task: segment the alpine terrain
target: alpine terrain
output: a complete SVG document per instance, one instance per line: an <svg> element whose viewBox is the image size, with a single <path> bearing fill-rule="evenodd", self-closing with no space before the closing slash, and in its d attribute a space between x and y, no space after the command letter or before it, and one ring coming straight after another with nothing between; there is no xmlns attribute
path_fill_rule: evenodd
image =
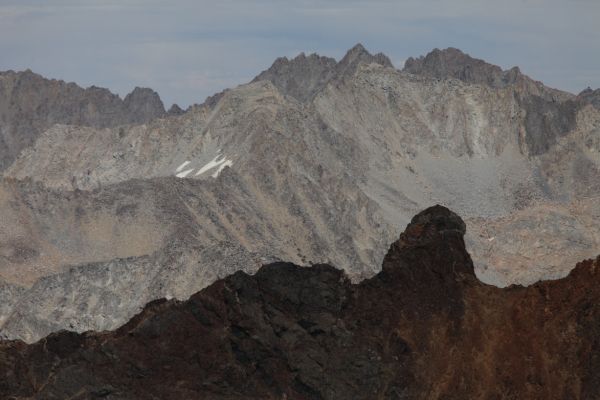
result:
<svg viewBox="0 0 600 400"><path fill-rule="evenodd" d="M506 371L516 368L517 354L536 342L513 398L564 398L575 392L597 397L593 358L577 365L574 354L594 352L593 331L576 343L573 334L595 326L595 262L576 263L600 252L600 94L589 88L577 95L549 88L515 68L504 70L451 48L408 59L401 71L383 54L373 55L357 44L340 61L314 54L279 59L249 83L228 89L184 110L175 105L168 111L153 90L137 88L123 99L103 89L46 79L29 71L0 73L0 336L32 343L55 331L113 330L133 319L113 333L58 333L30 347L22 342L6 342L0 351L1 394L68 399L76 379L110 398L151 398L146 393L160 393L155 376L158 365L175 393L238 399L244 392L257 398L343 398L343 386L363 379L363 399L374 393L405 397L425 387L451 398L495 398L509 384L483 368L489 358ZM436 209L451 233L433 230L432 254L396 238L417 212L439 202L465 218L467 255L462 241L463 225L454 214ZM412 223L403 237L409 242L429 233L431 226ZM179 357L196 340L210 344L187 355L185 366L159 357ZM440 351L455 351L462 356L444 365ZM185 344L179 350L164 342L169 335ZM135 378L140 384L125 391L122 380ZM513 351L501 335L520 338ZM270 342L256 342L256 331L267 332ZM202 376L193 382L180 380L181 374ZM534 328L522 325L532 318L541 319ZM157 346L166 350L162 356L147 351ZM280 261L317 267L302 269ZM545 326L547 315L561 315ZM218 281L186 302L191 295Z"/></svg>

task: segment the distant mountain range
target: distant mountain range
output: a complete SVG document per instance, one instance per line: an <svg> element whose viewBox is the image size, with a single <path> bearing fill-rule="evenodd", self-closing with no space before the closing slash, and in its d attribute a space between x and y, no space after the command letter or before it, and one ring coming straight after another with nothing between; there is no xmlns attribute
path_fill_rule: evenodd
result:
<svg viewBox="0 0 600 400"><path fill-rule="evenodd" d="M600 117L597 92L590 89L576 95L546 87L513 68L507 71L453 49L435 50L426 56L408 60L403 70L396 69L384 54L373 55L358 44L339 61L313 54L279 59L251 82L224 91L184 111L174 105L167 113L158 95L149 89L136 89L123 100L104 89L88 88L45 79L29 71L0 73L1 168L0 195L0 300L0 335L32 342L62 328L76 331L116 329L148 303L161 297L183 299L235 271L255 272L261 265L280 260L302 265L326 262L343 269L354 282L378 273L385 253L414 214L435 203L445 204L463 216L468 227L466 240L479 279L495 285L526 284L565 276L578 261L595 256L600 246Z"/></svg>

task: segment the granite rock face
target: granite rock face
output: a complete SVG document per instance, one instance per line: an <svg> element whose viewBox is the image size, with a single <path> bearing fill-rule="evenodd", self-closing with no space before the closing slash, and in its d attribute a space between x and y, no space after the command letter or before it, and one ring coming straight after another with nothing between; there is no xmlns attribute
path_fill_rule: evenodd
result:
<svg viewBox="0 0 600 400"><path fill-rule="evenodd" d="M41 133L55 124L68 124L103 128L121 125L146 123L165 114L164 106L157 93L147 88L136 88L122 100L116 95L105 89L93 86L85 90L73 83L46 79L28 70L21 72L6 71L0 73L0 171L10 165L23 149L33 144Z"/></svg>
<svg viewBox="0 0 600 400"><path fill-rule="evenodd" d="M597 356L600 319L600 258L582 262L565 278L524 287L499 288L486 285L476 279L472 262L464 246L465 223L458 216L442 206L434 206L418 214L388 251L380 273L358 284L351 284L343 272L323 263L306 268L287 263L265 265L253 276L240 272L216 282L184 302L160 299L147 305L144 310L114 332L76 334L62 330L30 346L18 341L0 342L0 395L4 398L60 399L69 398L143 399L209 398L214 399L404 399L491 399L591 399L600 396Z"/></svg>

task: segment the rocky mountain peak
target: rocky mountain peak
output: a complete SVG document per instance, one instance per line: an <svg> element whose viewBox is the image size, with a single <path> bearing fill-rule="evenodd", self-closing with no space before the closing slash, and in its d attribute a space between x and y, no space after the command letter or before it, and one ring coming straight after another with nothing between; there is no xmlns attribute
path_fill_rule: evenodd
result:
<svg viewBox="0 0 600 400"><path fill-rule="evenodd" d="M466 250L464 239L466 232L466 225L462 218L444 206L436 205L424 210L414 216L400 237L391 247L384 259L383 270L388 273L399 276L401 281L413 281L418 286L427 286L432 284L431 276L438 276L443 281L452 281L460 275L475 279L475 274L472 262ZM430 260L436 257L436 254L445 254L444 262L426 262L427 268L420 268L415 272L415 259Z"/></svg>
<svg viewBox="0 0 600 400"><path fill-rule="evenodd" d="M514 67L510 70L504 71L498 66L486 62L480 59L474 58L458 49L452 47L443 50L435 49L426 55L415 58L411 57L406 60L403 71L414 74L430 76L441 79L450 78L455 78L470 83L484 84L494 87L504 87L516 82L521 74L518 67Z"/></svg>
<svg viewBox="0 0 600 400"><path fill-rule="evenodd" d="M362 44L358 43L348 51L338 64L338 71L342 71L346 72L350 67L354 73L354 69L361 63L367 63L365 64L374 63L379 64L383 66L392 68L393 65L388 57L382 53L378 53L374 55L368 52Z"/></svg>
<svg viewBox="0 0 600 400"><path fill-rule="evenodd" d="M335 59L314 54L307 55L302 53L290 60L286 57L277 58L270 68L257 76L253 81L269 80L284 94L295 98L301 101L307 101L311 99L329 82L353 74L360 63L376 63L388 67L393 67L388 57L381 53L374 55L370 54L361 44L357 44L347 52L343 58L337 63Z"/></svg>
<svg viewBox="0 0 600 400"><path fill-rule="evenodd" d="M403 248L426 245L432 243L441 236L452 235L464 236L466 232L466 226L463 220L456 214L447 208L440 205L436 205L426 209L415 216L400 237L400 247Z"/></svg>
<svg viewBox="0 0 600 400"><path fill-rule="evenodd" d="M254 78L253 82L264 80L269 80L283 93L304 102L309 99L325 85L329 80L333 78L336 64L335 59L314 54L307 56L302 53L290 60L286 57L281 57L275 60L271 67Z"/></svg>
<svg viewBox="0 0 600 400"><path fill-rule="evenodd" d="M184 111L178 104L174 103L169 109L167 113L170 115L181 115L185 113L185 109Z"/></svg>
<svg viewBox="0 0 600 400"><path fill-rule="evenodd" d="M64 124L105 128L124 124L145 123L166 113L164 107L157 93L148 88L136 88L122 100L121 98L107 89L94 86L83 88L74 83L68 83L61 80L48 79L29 70L21 72L8 71L0 74L0 112L2 127L0 131L0 170L7 168L21 151L32 144L40 133L56 124Z"/></svg>
<svg viewBox="0 0 600 400"><path fill-rule="evenodd" d="M164 105L159 96L154 90L147 88L135 87L133 91L126 96L123 101L125 106L130 113L129 115L133 122L138 121L148 121L155 117L165 114L165 110Z"/></svg>

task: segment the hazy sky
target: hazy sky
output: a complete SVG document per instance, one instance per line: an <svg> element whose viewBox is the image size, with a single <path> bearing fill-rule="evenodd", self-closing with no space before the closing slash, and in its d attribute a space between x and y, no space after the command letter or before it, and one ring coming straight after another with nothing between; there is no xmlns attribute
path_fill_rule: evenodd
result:
<svg viewBox="0 0 600 400"><path fill-rule="evenodd" d="M326 1L281 1L217 0L213 1L91 0L0 0L0 70L29 68L47 77L74 81L83 86L96 85L106 87L123 96L136 86L151 87L159 92L166 106L176 102L185 107L225 88L246 82L270 65L276 57L315 52L340 59L347 49L361 41L370 52L385 52L400 69L406 57L424 54L434 48L457 47L470 54L506 68L517 64L527 74L553 87L578 92L588 86L600 87L600 0L537 0L469 1L465 0L363 1L342 0Z"/></svg>

